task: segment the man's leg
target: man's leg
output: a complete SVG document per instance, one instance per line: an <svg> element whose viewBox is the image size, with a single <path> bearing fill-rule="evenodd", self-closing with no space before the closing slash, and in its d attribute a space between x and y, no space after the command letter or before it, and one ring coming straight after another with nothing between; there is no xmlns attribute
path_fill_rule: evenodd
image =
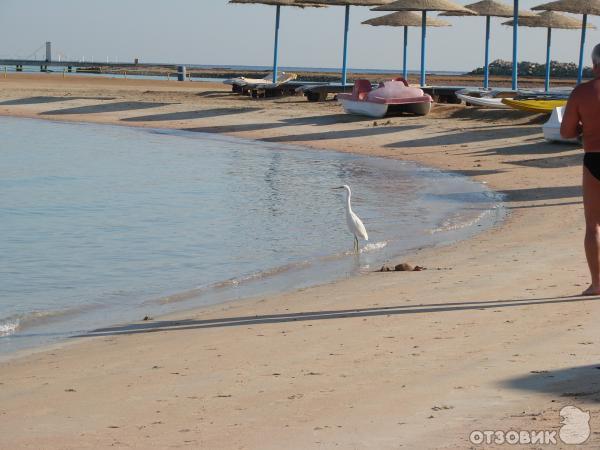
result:
<svg viewBox="0 0 600 450"><path fill-rule="evenodd" d="M583 292L583 295L600 295L600 181L591 174L588 169L583 167L583 197L586 225L585 242L585 252L591 276L591 286Z"/></svg>

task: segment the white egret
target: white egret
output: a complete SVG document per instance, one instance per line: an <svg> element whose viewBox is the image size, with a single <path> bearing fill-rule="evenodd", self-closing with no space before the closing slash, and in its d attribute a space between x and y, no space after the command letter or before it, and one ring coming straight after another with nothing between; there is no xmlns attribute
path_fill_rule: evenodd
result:
<svg viewBox="0 0 600 450"><path fill-rule="evenodd" d="M353 234L354 238L354 249L357 254L359 251L359 238L361 238L368 242L368 235L365 227L363 223L359 217L352 211L351 204L351 195L352 195L350 187L346 185L338 187L332 189L341 189L345 190L346 200L346 218L347 224L349 231Z"/></svg>

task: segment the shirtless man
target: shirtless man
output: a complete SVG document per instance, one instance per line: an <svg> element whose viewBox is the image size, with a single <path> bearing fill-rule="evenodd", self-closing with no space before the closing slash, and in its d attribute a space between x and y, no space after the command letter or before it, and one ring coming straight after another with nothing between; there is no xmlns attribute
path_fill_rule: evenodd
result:
<svg viewBox="0 0 600 450"><path fill-rule="evenodd" d="M583 167L583 198L586 226L585 239L584 243L586 256L591 276L591 285L584 291L582 295L600 295L600 43L594 49L592 54L594 79L576 87L572 93L567 104L561 128L561 135L565 138L576 138L582 133L585 153Z"/></svg>

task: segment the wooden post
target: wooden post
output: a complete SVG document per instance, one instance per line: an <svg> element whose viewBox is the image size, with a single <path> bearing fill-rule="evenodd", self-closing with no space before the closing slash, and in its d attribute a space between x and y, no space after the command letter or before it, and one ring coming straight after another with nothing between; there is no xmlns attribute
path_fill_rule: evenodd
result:
<svg viewBox="0 0 600 450"><path fill-rule="evenodd" d="M5 65L4 70L4 78L7 78L7 68Z"/></svg>

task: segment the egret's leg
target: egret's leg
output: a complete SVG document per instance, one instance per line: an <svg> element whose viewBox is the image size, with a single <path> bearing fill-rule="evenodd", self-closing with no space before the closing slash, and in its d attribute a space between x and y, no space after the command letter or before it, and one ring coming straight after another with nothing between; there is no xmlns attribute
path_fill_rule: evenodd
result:
<svg viewBox="0 0 600 450"><path fill-rule="evenodd" d="M356 236L354 237L355 243L355 252L358 253L359 253L359 245L357 237Z"/></svg>

